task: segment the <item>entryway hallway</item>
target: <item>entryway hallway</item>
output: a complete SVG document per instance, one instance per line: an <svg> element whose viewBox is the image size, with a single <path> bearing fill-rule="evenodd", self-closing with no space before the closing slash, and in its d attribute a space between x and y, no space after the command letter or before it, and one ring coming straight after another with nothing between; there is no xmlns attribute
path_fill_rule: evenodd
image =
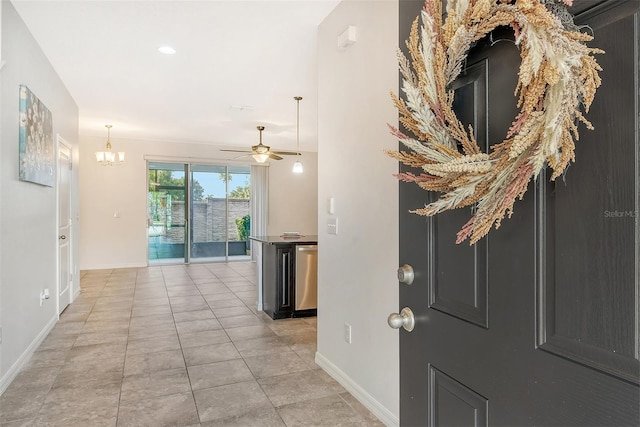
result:
<svg viewBox="0 0 640 427"><path fill-rule="evenodd" d="M40 346L28 364L0 398L0 424L15 426L310 426L379 426L383 425L344 389L314 363L316 348L316 318L274 320L256 310L255 262L215 263L82 272L81 281L82 293L62 315L60 321Z"/></svg>

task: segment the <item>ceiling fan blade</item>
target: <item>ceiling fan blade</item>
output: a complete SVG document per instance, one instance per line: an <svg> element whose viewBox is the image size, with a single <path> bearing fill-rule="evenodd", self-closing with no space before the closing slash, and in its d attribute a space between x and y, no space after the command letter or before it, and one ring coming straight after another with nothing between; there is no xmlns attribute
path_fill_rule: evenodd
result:
<svg viewBox="0 0 640 427"><path fill-rule="evenodd" d="M229 152L247 153L251 154L251 151L246 150L242 150L224 149L220 149L220 151Z"/></svg>
<svg viewBox="0 0 640 427"><path fill-rule="evenodd" d="M273 153L280 155L296 155L300 154L298 152L284 151L270 151Z"/></svg>
<svg viewBox="0 0 640 427"><path fill-rule="evenodd" d="M273 152L269 152L269 158L276 160L281 160L284 159Z"/></svg>

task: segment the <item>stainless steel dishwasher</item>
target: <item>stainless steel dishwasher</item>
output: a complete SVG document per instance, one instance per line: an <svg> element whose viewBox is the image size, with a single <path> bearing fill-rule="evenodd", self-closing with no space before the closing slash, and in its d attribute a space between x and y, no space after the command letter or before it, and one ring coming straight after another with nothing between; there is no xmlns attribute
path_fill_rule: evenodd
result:
<svg viewBox="0 0 640 427"><path fill-rule="evenodd" d="M317 308L317 245L296 245L295 272L295 310L313 309Z"/></svg>

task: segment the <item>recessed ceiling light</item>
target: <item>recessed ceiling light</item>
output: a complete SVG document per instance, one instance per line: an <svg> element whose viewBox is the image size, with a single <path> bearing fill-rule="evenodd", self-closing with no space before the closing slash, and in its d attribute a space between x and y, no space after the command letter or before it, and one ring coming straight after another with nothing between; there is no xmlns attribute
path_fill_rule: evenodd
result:
<svg viewBox="0 0 640 427"><path fill-rule="evenodd" d="M159 48L158 47L158 51L164 54L171 55L175 54L176 52L177 51L173 48L169 46L163 46Z"/></svg>

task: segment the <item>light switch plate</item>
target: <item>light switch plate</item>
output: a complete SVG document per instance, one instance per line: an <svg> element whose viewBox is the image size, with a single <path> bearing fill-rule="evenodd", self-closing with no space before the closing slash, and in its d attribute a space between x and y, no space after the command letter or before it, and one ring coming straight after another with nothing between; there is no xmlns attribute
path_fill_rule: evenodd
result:
<svg viewBox="0 0 640 427"><path fill-rule="evenodd" d="M329 218L327 222L327 233L331 235L337 235L338 233L338 219L336 218Z"/></svg>

